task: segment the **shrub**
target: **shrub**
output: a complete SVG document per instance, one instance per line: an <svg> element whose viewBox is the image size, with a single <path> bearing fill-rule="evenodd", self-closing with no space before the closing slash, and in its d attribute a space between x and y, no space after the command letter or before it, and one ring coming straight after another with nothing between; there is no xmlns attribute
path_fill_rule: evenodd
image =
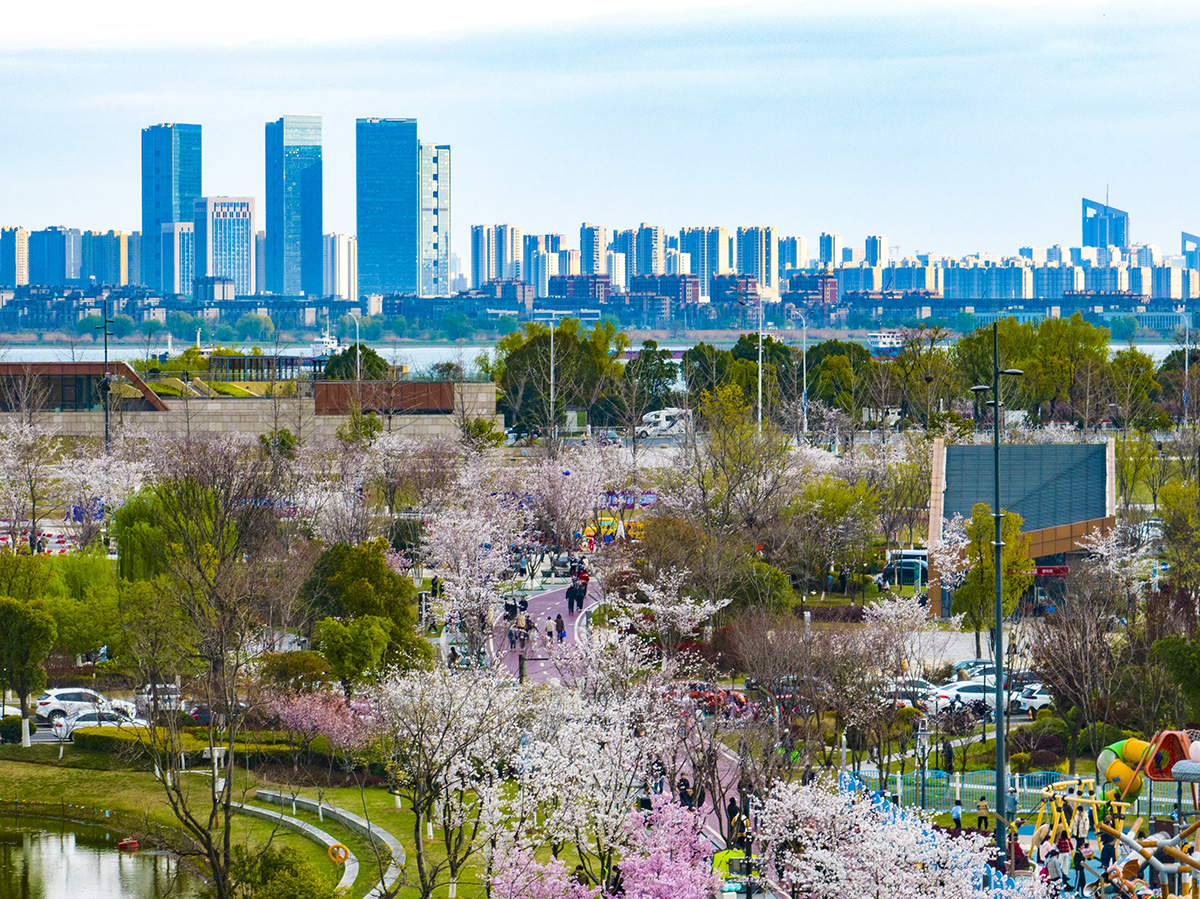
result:
<svg viewBox="0 0 1200 899"><path fill-rule="evenodd" d="M11 715L3 718L0 722L0 743L19 743L21 740L21 717L18 715ZM29 726L29 731L31 735L37 732L37 727L34 721L30 719Z"/></svg>
<svg viewBox="0 0 1200 899"><path fill-rule="evenodd" d="M1029 755L1029 765L1032 770L1050 770L1056 768L1060 761L1058 755L1047 750L1036 750Z"/></svg>
<svg viewBox="0 0 1200 899"><path fill-rule="evenodd" d="M1095 737L1093 741L1090 728L1082 728L1079 737L1079 752L1084 753L1099 753L1105 746L1124 739L1123 732L1118 728L1110 724L1100 723L1095 726Z"/></svg>
<svg viewBox="0 0 1200 899"><path fill-rule="evenodd" d="M1025 774L1029 772L1031 761L1031 754L1024 752L1015 752L1010 757L1010 764L1014 772L1018 774Z"/></svg>
<svg viewBox="0 0 1200 899"><path fill-rule="evenodd" d="M800 606L794 606L793 611L796 616L802 618L804 611L810 612L812 622L839 623L861 623L864 619L864 607L860 605L827 607L823 606L811 606L802 610Z"/></svg>

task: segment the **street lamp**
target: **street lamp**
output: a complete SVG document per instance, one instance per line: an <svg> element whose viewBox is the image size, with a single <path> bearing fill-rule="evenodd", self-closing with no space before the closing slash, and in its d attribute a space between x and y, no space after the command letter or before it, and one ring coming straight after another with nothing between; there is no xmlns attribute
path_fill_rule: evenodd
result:
<svg viewBox="0 0 1200 899"><path fill-rule="evenodd" d="M1006 794L1006 773L1004 736L1001 715L1008 712L1003 700L1004 680L1002 567L1002 518L1000 490L1000 441L1002 426L1002 412L1001 375L1020 376L1024 373L1018 369L1001 370L999 366L998 337L998 324L993 322L993 381L991 385L976 385L970 389L979 395L991 390L993 398L990 402L994 410L993 433L994 508L995 616L994 656L995 662L995 712L994 717L996 734L995 801L998 809ZM998 851L1004 852L1006 848L1005 828L997 814L995 836Z"/></svg>

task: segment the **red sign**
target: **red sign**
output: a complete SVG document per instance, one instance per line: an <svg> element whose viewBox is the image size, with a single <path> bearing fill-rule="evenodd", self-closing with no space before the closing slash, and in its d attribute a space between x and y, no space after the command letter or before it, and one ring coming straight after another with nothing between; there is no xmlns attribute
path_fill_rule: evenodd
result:
<svg viewBox="0 0 1200 899"><path fill-rule="evenodd" d="M1065 577L1069 572L1069 566L1063 565L1055 566L1035 566L1035 576L1042 577Z"/></svg>

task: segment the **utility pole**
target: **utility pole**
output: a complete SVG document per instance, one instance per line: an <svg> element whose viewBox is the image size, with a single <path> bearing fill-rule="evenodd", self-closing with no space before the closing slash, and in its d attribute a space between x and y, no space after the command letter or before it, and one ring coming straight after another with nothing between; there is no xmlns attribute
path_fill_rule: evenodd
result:
<svg viewBox="0 0 1200 899"><path fill-rule="evenodd" d="M103 316L102 325L96 326L94 330L102 330L104 337L104 374L99 383L104 413L104 440L105 454L108 455L110 451L110 408L109 397L111 389L111 376L109 371L108 346L109 325L112 321L108 316L108 301L106 297L103 301Z"/></svg>

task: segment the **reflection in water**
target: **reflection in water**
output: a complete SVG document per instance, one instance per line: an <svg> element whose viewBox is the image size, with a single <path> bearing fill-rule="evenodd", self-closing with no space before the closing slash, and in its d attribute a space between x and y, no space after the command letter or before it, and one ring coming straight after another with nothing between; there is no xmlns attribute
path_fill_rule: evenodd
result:
<svg viewBox="0 0 1200 899"><path fill-rule="evenodd" d="M0 899L169 899L191 899L196 893L196 879L181 870L177 860L164 852L146 851L130 854L119 852L116 847L117 837L98 827L38 819L0 820Z"/></svg>

